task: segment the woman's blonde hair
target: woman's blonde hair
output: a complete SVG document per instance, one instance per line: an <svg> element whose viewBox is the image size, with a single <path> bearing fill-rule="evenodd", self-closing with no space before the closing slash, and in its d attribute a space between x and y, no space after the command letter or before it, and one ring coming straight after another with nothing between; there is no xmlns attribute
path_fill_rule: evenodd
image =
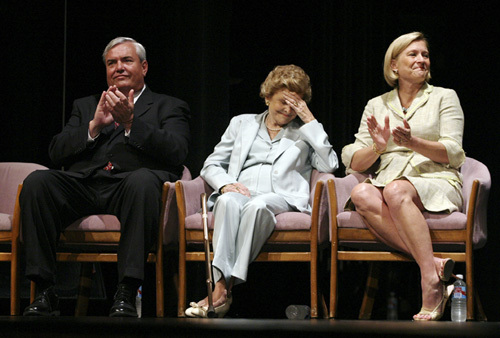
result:
<svg viewBox="0 0 500 338"><path fill-rule="evenodd" d="M392 87L396 87L398 84L399 75L392 70L391 66L392 60L396 59L400 54L403 51L412 43L415 41L424 41L428 49L428 42L423 33L419 32L413 32L406 34L402 35L394 40L390 45L386 52L384 62L384 77L387 83ZM431 74L429 69L425 80L428 81L431 79Z"/></svg>
<svg viewBox="0 0 500 338"><path fill-rule="evenodd" d="M311 85L309 77L301 67L292 64L290 65L276 66L268 75L264 82L261 84L260 91L260 96L265 99L271 97L278 91L284 88L301 95L303 100L308 103L310 102L312 95Z"/></svg>

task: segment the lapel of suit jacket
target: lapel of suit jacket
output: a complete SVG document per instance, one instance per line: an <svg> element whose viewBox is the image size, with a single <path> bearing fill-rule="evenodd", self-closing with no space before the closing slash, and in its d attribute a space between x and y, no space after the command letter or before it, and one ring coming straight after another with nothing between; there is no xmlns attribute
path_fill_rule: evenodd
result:
<svg viewBox="0 0 500 338"><path fill-rule="evenodd" d="M134 118L138 118L144 114L149 110L153 103L153 99L151 90L146 86L145 90L144 91L136 102L134 106Z"/></svg>
<svg viewBox="0 0 500 338"><path fill-rule="evenodd" d="M297 122L294 120L289 123L289 124L285 130L285 131L280 141L280 142L277 155L274 161L275 162L281 155L284 152L294 144L299 137L300 135L298 131L299 126Z"/></svg>
<svg viewBox="0 0 500 338"><path fill-rule="evenodd" d="M235 142L235 151L239 154L238 158L238 162L235 169L235 174L240 172L247 157L251 147L256 137L262 120L265 113L250 117L252 118L243 120L239 127L239 142ZM239 152L237 148L237 147L240 147ZM234 176L237 177L237 175Z"/></svg>
<svg viewBox="0 0 500 338"><path fill-rule="evenodd" d="M433 91L433 86L426 82L422 87L417 94L410 107L406 114L403 113L402 107L399 98L397 89L395 89L389 93L388 100L388 105L392 111L403 119L406 118L407 121L410 120L417 110L427 102L429 98L429 94Z"/></svg>

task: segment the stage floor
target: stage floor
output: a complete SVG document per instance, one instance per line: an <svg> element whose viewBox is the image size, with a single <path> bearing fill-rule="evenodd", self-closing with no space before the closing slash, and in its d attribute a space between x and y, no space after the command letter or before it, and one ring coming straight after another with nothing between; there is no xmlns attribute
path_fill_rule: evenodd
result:
<svg viewBox="0 0 500 338"><path fill-rule="evenodd" d="M64 337L195 337L229 337L234 338L259 337L333 337L435 337L500 337L500 322L477 322L455 323L449 321L431 322L362 320L325 320L249 319L197 319L175 318L150 318L134 319L99 317L68 317L32 318L0 316L0 337L49 337L53 338Z"/></svg>

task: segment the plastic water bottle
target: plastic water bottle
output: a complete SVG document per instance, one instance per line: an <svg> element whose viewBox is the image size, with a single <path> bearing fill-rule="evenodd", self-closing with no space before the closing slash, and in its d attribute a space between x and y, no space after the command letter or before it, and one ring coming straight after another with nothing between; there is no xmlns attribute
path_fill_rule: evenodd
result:
<svg viewBox="0 0 500 338"><path fill-rule="evenodd" d="M136 300L135 298L136 306L136 307L138 318L141 318L142 316L142 286L140 286L137 291Z"/></svg>
<svg viewBox="0 0 500 338"><path fill-rule="evenodd" d="M398 301L395 292L391 291L387 300L387 320L397 320L398 318Z"/></svg>
<svg viewBox="0 0 500 338"><path fill-rule="evenodd" d="M310 307L305 305L289 305L286 309L286 315L288 319L309 319L310 317Z"/></svg>
<svg viewBox="0 0 500 338"><path fill-rule="evenodd" d="M454 322L465 322L467 316L466 297L466 284L463 280L463 275L457 273L456 277L457 279L454 283L454 290L452 295L451 312L451 320Z"/></svg>

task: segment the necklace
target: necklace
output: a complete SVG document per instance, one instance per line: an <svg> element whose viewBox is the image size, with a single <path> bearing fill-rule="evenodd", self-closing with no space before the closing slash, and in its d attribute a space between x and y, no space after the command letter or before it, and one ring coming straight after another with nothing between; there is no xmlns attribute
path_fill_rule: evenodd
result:
<svg viewBox="0 0 500 338"><path fill-rule="evenodd" d="M270 115L267 115L265 121L266 128L271 131L279 131L283 128L281 127L277 129L274 129L267 126L267 117Z"/></svg>
<svg viewBox="0 0 500 338"><path fill-rule="evenodd" d="M282 128L281 127L277 129L273 129L268 127L267 126L266 124L266 128L271 131L280 131Z"/></svg>
<svg viewBox="0 0 500 338"><path fill-rule="evenodd" d="M408 108L402 107L403 112L406 116L408 109Z"/></svg>

